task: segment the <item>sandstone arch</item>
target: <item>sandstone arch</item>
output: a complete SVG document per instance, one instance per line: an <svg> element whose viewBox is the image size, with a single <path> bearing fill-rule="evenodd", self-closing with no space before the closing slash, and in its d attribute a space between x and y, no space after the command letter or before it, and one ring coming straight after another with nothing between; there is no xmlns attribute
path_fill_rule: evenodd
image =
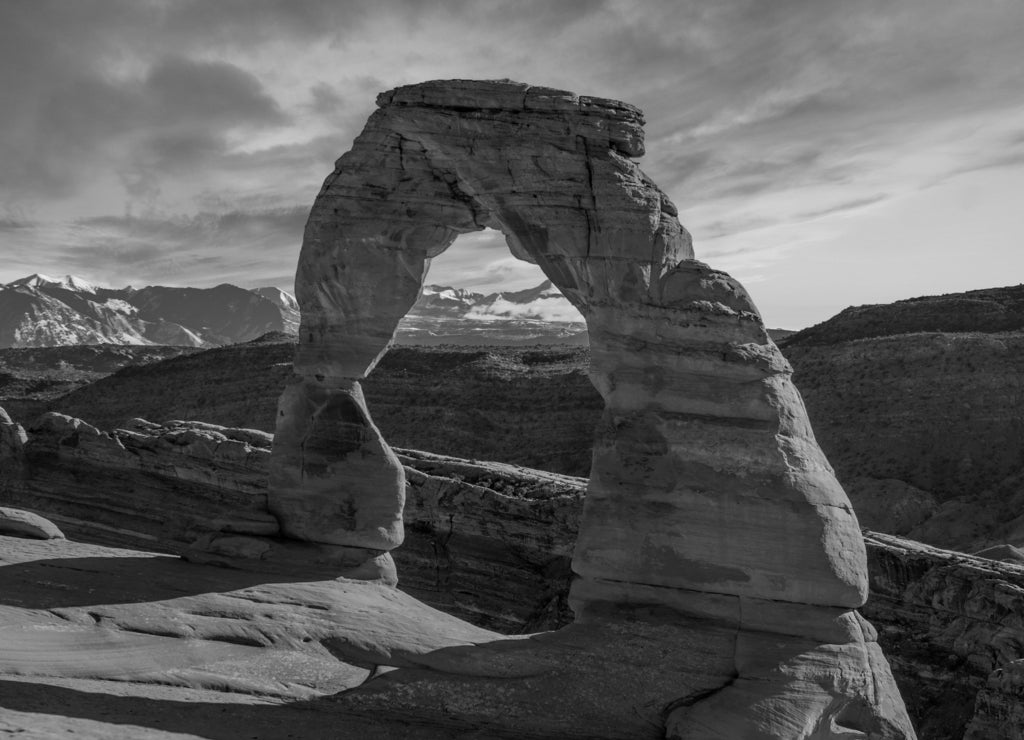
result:
<svg viewBox="0 0 1024 740"><path fill-rule="evenodd" d="M511 82L443 81L398 88L378 97L378 109L322 186L307 223L295 285L303 315L293 380L281 398L272 466L270 504L286 535L332 547L351 568L348 576L396 578L387 553L402 542L403 469L370 419L359 384L386 350L398 322L418 296L431 258L441 253L461 233L491 227L503 231L514 255L536 263L586 318L591 336L592 379L606 401L576 553L573 603L579 623L612 619L623 609L667 609L681 618L697 617L736 629L734 681L711 699L681 704L669 717L669 730L680 737L836 737L863 729L862 737L913 737L901 703L869 628L852 610L864 603L867 590L865 555L856 517L813 437L788 364L768 337L753 302L737 281L694 260L691 242L671 202L631 159L644 154L641 111L622 103ZM714 725L722 734L694 736L692 728Z"/></svg>

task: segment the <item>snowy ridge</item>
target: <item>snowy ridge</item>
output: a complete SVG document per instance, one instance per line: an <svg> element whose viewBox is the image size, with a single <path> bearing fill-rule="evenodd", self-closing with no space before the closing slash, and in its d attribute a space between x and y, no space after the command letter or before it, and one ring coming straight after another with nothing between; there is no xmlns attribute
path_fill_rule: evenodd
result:
<svg viewBox="0 0 1024 740"><path fill-rule="evenodd" d="M69 275L59 278L37 273L7 284L2 287L9 288L25 287L30 288L53 287L62 288L66 290L82 293L97 293L97 287L88 281L76 276Z"/></svg>

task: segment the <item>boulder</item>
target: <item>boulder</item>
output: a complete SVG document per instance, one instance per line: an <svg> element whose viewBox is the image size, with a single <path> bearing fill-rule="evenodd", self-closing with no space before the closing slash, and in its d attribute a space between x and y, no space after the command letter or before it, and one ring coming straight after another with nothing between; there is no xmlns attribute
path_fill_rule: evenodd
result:
<svg viewBox="0 0 1024 740"><path fill-rule="evenodd" d="M64 539L64 535L54 523L35 513L7 507L0 507L0 534L47 540L48 539Z"/></svg>

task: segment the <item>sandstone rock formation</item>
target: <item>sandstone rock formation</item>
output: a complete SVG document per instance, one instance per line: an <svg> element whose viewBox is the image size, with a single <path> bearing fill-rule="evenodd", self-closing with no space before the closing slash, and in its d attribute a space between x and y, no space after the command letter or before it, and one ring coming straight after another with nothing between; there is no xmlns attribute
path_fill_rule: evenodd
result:
<svg viewBox="0 0 1024 740"><path fill-rule="evenodd" d="M16 454L0 455L0 506L20 507L52 517L74 539L116 547L130 547L265 572L297 567L306 575L335 576L338 566L330 557L331 547L285 540L267 506L267 481L271 434L195 422L173 421L158 425L138 418L127 428L104 433L79 420L53 413L43 416L27 433L15 423L11 432L23 441ZM405 468L407 502L404 513L412 535L400 551L404 589L431 605L483 626L510 633L552 628L568 622L569 562L577 530L585 480L495 463L481 464L422 452L396 450Z"/></svg>
<svg viewBox="0 0 1024 740"><path fill-rule="evenodd" d="M268 511L266 481L271 435L257 430L230 428L198 422L173 421L161 426L137 418L126 428L106 433L78 419L48 411L25 431L12 424L24 441L17 455L0 455L0 502L45 512L71 534L85 534L91 542L172 552L192 559L271 571L302 563L312 575L334 575L347 568L351 576L394 579L391 563L370 559L361 571L346 549L326 544L300 542L282 537L278 520ZM131 491L131 506L125 506L125 491Z"/></svg>
<svg viewBox="0 0 1024 740"><path fill-rule="evenodd" d="M510 82L446 81L410 86L383 93L363 132L324 183L308 220L295 284L302 313L295 374L280 401L268 503L288 537L349 548L354 561L379 561L402 541L403 469L369 416L359 384L387 349L399 321L419 295L430 262L461 233L492 227L502 232L515 256L535 262L586 318L592 346L591 377L606 402L572 569L580 576L571 590L576 622L557 634L505 649L491 644L466 657L468 676L439 681L400 670L340 699L367 710L383 707L477 720L484 705L502 713L511 728L527 732L547 699L529 686L501 684L505 662L558 679L573 719L561 731L589 722L619 734L639 718L678 738L913 737L913 733L872 629L855 611L868 595L865 557L856 517L812 434L788 365L768 336L753 303L738 282L694 260L689 236L678 222L674 205L629 158L643 155L642 116L628 104ZM630 634L649 646L639 653L653 661L640 682L628 667ZM597 676L610 655L623 662L617 675ZM619 699L609 705L592 695L599 682ZM602 661L588 659L603 644Z"/></svg>
<svg viewBox="0 0 1024 740"><path fill-rule="evenodd" d="M453 731L394 715L367 717L340 715L318 704L324 696L360 685L373 672L370 662L341 663L329 647L357 635L366 655L388 651L390 660L411 664L440 662L448 649L502 637L434 610L395 589L376 583L328 580L310 582L299 573L283 576L187 563L178 558L66 540L31 540L0 535L0 735L42 739L71 736L93 740L159 740L255 737L267 740L345 736L369 740L445 740Z"/></svg>
<svg viewBox="0 0 1024 740"><path fill-rule="evenodd" d="M404 591L433 607L504 634L556 629L572 622L568 601L571 556L582 512L586 481L502 464L473 462L416 451L396 450L406 473L405 544L394 552ZM961 740L969 728L976 740L1016 740L1024 703L1014 687L1024 641L1017 594L1024 592L1024 569L870 532L866 537L871 595L863 611L876 627L914 724L928 740ZM191 529L193 537L222 545L218 562L238 564L244 549L232 559L223 550L224 542L243 542L256 535L232 532L264 506L269 449L259 437L251 437L248 463L242 471L227 454L216 455L216 440L237 432L200 423L150 424L138 421L134 433L112 432L126 447L125 454L87 461L51 434L29 433L21 461L0 460L0 503L29 506L56 516L73 539L185 554L194 543L173 539L176 532ZM267 625L234 611L235 626L217 633L227 640L245 634L255 641ZM109 606L102 613L136 632L145 622ZM206 572L177 569L182 577L210 592ZM182 526L183 516L196 511L210 511L201 528ZM292 568L305 580L317 569L312 562L295 559ZM264 599L296 601L294 590L263 591ZM260 559L250 570L274 571L274 563ZM69 572L80 573L88 564L67 560ZM204 444L175 445L187 433ZM175 649L157 640L160 655L176 654ZM85 584L90 591L102 584L102 573ZM18 471L26 459L33 461L29 477ZM38 655L34 666L55 660ZM10 559L9 548L0 550L0 559ZM149 628L158 631L166 621L155 621ZM234 579L257 581L258 573Z"/></svg>
<svg viewBox="0 0 1024 740"><path fill-rule="evenodd" d="M325 183L308 223L297 279L303 316L294 377L282 396L265 503L259 489L218 501L218 467L261 460L266 438L244 430L146 427L110 435L56 413L42 418L2 462L21 475L1 477L14 495L40 489L50 470L67 480L68 462L144 468L162 463L142 453L151 440L178 449L172 475L186 482L170 534L158 520L131 530L135 535L187 543L189 557L294 568L305 560L307 574L329 570L356 580L314 586L304 598L324 598L334 627L305 636L350 666L395 668L324 702L325 712L391 713L524 736L723 738L911 738L915 735L871 627L856 611L867 594L867 567L857 522L810 430L786 362L770 340L748 295L733 279L696 261L672 204L630 159L643 153L640 111L624 104L504 81L426 83L385 93L362 135ZM570 595L576 620L561 630L508 640L451 620L409 620L425 611L395 590L391 551L402 542L407 483L402 461L381 437L366 408L360 383L386 349L399 320L416 299L430 261L464 231L499 228L515 255L535 261L586 318L593 348L592 377L606 404L572 567L578 575ZM129 625L189 626L188 608L162 604L97 615L114 623L121 611L131 612ZM453 492L495 502L486 490L426 482L424 501ZM292 589L229 597L279 603ZM86 611L81 630L98 640L110 637ZM189 494L214 499L209 508L187 506ZM130 514L155 518L136 501Z"/></svg>

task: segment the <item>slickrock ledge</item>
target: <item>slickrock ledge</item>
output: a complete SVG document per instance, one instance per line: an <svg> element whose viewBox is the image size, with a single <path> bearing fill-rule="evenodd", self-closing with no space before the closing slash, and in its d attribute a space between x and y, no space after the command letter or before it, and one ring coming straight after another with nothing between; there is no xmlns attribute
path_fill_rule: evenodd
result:
<svg viewBox="0 0 1024 740"><path fill-rule="evenodd" d="M855 611L867 598L867 566L857 519L813 435L788 364L768 336L750 296L734 279L695 260L691 242L670 200L630 159L643 153L642 116L630 105L507 81L450 80L403 87L382 94L362 133L325 181L307 223L295 280L302 316L293 377L280 400L267 503L287 537L336 546L391 551L403 542L404 472L372 420L359 385L389 346L399 321L419 296L431 260L463 233L491 227L502 232L514 256L537 264L586 319L592 348L591 376L605 403L574 557L571 602L577 621L550 639L515 644L513 653L558 655L560 639L618 656L632 633L676 657L649 670L651 682L632 692L628 672L598 677L579 656L561 661L575 696L565 730L625 733L623 711L673 738L824 738L828 737L913 738L914 734L872 628ZM487 707L522 732L545 729L536 718L547 696L530 688L514 691L495 681L437 681L401 669L338 699L368 710L389 708L482 722ZM704 658L692 649L700 623L731 636ZM622 686L621 705L585 700L587 692ZM490 664L505 656L481 645L477 660Z"/></svg>

